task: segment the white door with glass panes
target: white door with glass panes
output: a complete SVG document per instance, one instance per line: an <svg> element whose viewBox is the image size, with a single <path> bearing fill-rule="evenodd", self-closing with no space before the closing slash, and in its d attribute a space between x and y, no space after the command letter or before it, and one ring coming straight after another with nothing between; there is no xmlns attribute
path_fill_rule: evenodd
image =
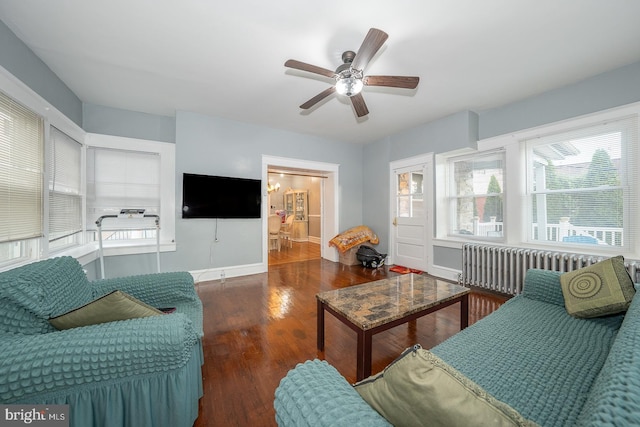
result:
<svg viewBox="0 0 640 427"><path fill-rule="evenodd" d="M418 164L402 165L408 161L392 163L392 185L391 240L392 259L394 264L406 267L425 271L427 267L427 206L425 198L425 184L428 171L431 167L430 161L423 159Z"/></svg>

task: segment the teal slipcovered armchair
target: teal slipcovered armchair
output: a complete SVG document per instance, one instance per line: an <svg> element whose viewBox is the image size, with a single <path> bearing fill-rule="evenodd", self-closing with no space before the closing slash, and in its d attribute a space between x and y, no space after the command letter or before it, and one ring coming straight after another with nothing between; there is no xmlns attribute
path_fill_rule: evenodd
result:
<svg viewBox="0 0 640 427"><path fill-rule="evenodd" d="M30 264L0 274L0 404L69 404L71 426L191 426L198 415L198 402L202 394L202 304L196 293L192 276L185 272L152 274L89 282L78 261L70 257L60 257ZM103 323L57 331L48 320L77 308L115 290L122 291L155 308L176 307L175 313Z"/></svg>

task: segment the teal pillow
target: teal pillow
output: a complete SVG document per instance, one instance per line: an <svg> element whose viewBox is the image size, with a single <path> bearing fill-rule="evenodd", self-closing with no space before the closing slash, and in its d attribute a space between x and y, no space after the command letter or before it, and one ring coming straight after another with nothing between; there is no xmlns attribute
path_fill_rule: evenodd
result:
<svg viewBox="0 0 640 427"><path fill-rule="evenodd" d="M146 304L143 302L121 291L114 291L83 306L59 316L49 319L49 321L56 329L60 330L128 319L162 315L163 312Z"/></svg>
<svg viewBox="0 0 640 427"><path fill-rule="evenodd" d="M574 317L585 318L590 318L619 313L627 310L635 293L634 284L624 264L624 257L616 256L581 269L562 274L560 280L563 295L567 312Z"/></svg>
<svg viewBox="0 0 640 427"><path fill-rule="evenodd" d="M353 385L366 402L396 427L409 426L440 426L444 427L457 426L536 426L537 424L522 417L515 409L496 399L475 383L432 353L417 345L404 352L402 356L385 368L381 373Z"/></svg>

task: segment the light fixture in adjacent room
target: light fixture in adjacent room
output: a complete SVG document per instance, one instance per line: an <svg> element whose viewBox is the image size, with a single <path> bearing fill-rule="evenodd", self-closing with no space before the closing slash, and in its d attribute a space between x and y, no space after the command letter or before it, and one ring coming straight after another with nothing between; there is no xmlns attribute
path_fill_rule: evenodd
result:
<svg viewBox="0 0 640 427"><path fill-rule="evenodd" d="M267 186L268 195L269 194L270 194L275 191L275 192L279 191L280 187L280 185L278 181L276 184L272 184L270 181Z"/></svg>

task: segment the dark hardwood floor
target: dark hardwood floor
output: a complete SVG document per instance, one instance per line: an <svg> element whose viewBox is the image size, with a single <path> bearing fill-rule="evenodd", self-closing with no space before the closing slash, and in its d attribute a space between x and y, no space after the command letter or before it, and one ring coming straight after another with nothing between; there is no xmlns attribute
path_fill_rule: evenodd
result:
<svg viewBox="0 0 640 427"><path fill-rule="evenodd" d="M291 247L282 245L280 251L274 249L269 251L268 265L271 266L294 262L304 261L321 258L321 249L319 244L304 242L292 242Z"/></svg>
<svg viewBox="0 0 640 427"><path fill-rule="evenodd" d="M326 316L325 352L319 353L316 348L316 293L398 275L385 267L374 270L356 266L347 266L320 259L318 245L294 243L294 248L284 248L277 254L271 250L268 273L227 279L224 283L214 281L197 283L196 287L204 307L204 364L202 368L204 389L204 395L200 401L200 415L194 426L276 426L273 405L274 392L281 378L298 363L315 358L325 359L340 371L350 383L355 381L356 367L356 334L332 316ZM459 303L419 319L415 328L402 325L374 336L373 345L373 373L380 371L404 349L416 343L428 349L459 331ZM504 297L474 292L470 299L469 318L470 324L494 310L505 301Z"/></svg>

